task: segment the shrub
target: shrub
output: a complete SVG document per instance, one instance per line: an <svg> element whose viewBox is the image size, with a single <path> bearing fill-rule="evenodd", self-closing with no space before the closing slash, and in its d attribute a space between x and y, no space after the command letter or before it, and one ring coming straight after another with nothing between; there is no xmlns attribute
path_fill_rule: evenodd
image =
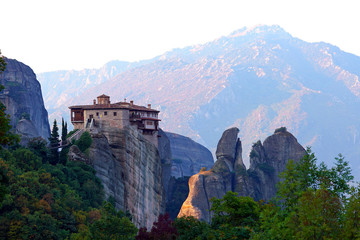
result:
<svg viewBox="0 0 360 240"><path fill-rule="evenodd" d="M75 141L75 145L77 145L82 152L86 152L84 151L86 150L90 147L92 143L92 139L90 133L88 132L84 132L79 139L80 140Z"/></svg>
<svg viewBox="0 0 360 240"><path fill-rule="evenodd" d="M274 130L276 131L273 133L287 132L287 128L285 127L281 127Z"/></svg>
<svg viewBox="0 0 360 240"><path fill-rule="evenodd" d="M260 163L258 166L260 170L261 170L265 173L270 174L274 173L274 168L266 163Z"/></svg>
<svg viewBox="0 0 360 240"><path fill-rule="evenodd" d="M78 129L75 129L71 131L66 135L66 138L68 138L74 134L74 133L78 131Z"/></svg>

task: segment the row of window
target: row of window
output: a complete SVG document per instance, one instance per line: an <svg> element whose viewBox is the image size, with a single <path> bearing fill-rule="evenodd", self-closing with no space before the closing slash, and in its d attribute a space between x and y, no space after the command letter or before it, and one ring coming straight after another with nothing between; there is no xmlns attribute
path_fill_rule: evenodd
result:
<svg viewBox="0 0 360 240"><path fill-rule="evenodd" d="M104 116L107 116L108 114L108 113L106 110L104 113ZM113 116L117 116L117 112L113 112ZM96 112L96 116L99 116L99 112Z"/></svg>
<svg viewBox="0 0 360 240"><path fill-rule="evenodd" d="M157 115L157 113L145 112L136 112L135 114L137 115L151 117L157 118L158 113Z"/></svg>

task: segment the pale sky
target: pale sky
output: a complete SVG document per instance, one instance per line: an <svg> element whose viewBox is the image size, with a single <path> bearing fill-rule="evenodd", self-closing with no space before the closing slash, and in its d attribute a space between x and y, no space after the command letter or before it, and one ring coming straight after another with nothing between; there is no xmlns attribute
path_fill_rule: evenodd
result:
<svg viewBox="0 0 360 240"><path fill-rule="evenodd" d="M28 65L37 73L48 71L90 68L98 68L111 60L135 61L152 58L172 49L208 42L232 32L243 27L252 27L259 24L271 25L275 23L295 37L311 42L323 41L338 46L343 50L360 56L360 0L310 0L295 1L291 0L221 0L217 1L207 0L130 0L126 1L112 0L2 0L0 4L1 23L0 28L0 48L5 56L16 59Z"/></svg>

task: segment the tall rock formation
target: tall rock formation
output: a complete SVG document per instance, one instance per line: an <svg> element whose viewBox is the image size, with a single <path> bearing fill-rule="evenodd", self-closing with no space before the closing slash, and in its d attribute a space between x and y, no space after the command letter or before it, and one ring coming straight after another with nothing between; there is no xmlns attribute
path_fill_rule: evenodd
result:
<svg viewBox="0 0 360 240"><path fill-rule="evenodd" d="M230 128L224 132L218 144L216 154L217 160L213 167L208 171L201 171L190 178L189 183L189 194L180 211L179 217L190 215L202 220L209 222L211 221L211 205L210 198L221 198L229 191L234 191L243 196L250 196L257 200L268 200L275 196L276 192L275 186L279 179L278 174L284 170L288 160L292 159L296 162L300 160L306 153L303 147L297 141L295 137L284 128L277 129L274 134L266 139L263 144L259 141L254 144L250 156L250 167L247 171L242 159L242 148L240 139L237 138L239 130L236 128Z"/></svg>
<svg viewBox="0 0 360 240"><path fill-rule="evenodd" d="M134 224L138 227L146 226L149 230L156 219L165 209L165 201L162 180L162 171L161 160L157 148L143 137L141 133L131 126L121 129L104 126L100 129L94 129L90 131L93 141L89 151L89 158L80 154L74 149L70 149L69 156L73 159L86 162L92 165L96 171L96 176L100 178L104 186L106 197L113 196L115 200L115 205L117 209L129 211L132 216Z"/></svg>
<svg viewBox="0 0 360 240"><path fill-rule="evenodd" d="M166 135L170 143L172 163L171 171L171 175L177 178L187 176L191 176L199 172L202 167L209 169L213 166L214 162L211 152L206 148L200 144L187 137L174 133L166 132Z"/></svg>
<svg viewBox="0 0 360 240"><path fill-rule="evenodd" d="M22 135L23 144L30 138L40 136L46 140L50 137L50 129L48 119L48 114L44 106L40 84L37 80L35 75L31 68L17 60L5 58L7 64L6 69L0 76L0 82L5 88L0 94L0 100L6 107L6 112L10 115L11 121L10 123L18 134Z"/></svg>

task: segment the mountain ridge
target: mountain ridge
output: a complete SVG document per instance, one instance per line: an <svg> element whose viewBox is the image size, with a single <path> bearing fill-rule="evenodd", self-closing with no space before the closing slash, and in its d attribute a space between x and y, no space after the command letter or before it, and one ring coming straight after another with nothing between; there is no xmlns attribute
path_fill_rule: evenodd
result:
<svg viewBox="0 0 360 240"><path fill-rule="evenodd" d="M175 132L189 137L214 150L216 143L224 129L234 126L240 128L240 136L243 141L245 165L249 164L247 156L252 143L269 135L278 127L285 126L296 135L302 145L311 144L321 160L329 163L339 151L349 158L351 164L355 166L355 160L360 153L357 147L360 130L356 114L360 109L359 95L360 91L359 77L360 57L343 52L337 47L323 42L309 43L293 37L278 26L258 26L251 29L244 28L210 42L170 51L149 61L142 65L123 72L101 84L87 89L78 97L73 98L67 103L87 103L100 94L105 93L115 99L126 98L142 105L150 103L161 111L162 128L167 131Z"/></svg>

